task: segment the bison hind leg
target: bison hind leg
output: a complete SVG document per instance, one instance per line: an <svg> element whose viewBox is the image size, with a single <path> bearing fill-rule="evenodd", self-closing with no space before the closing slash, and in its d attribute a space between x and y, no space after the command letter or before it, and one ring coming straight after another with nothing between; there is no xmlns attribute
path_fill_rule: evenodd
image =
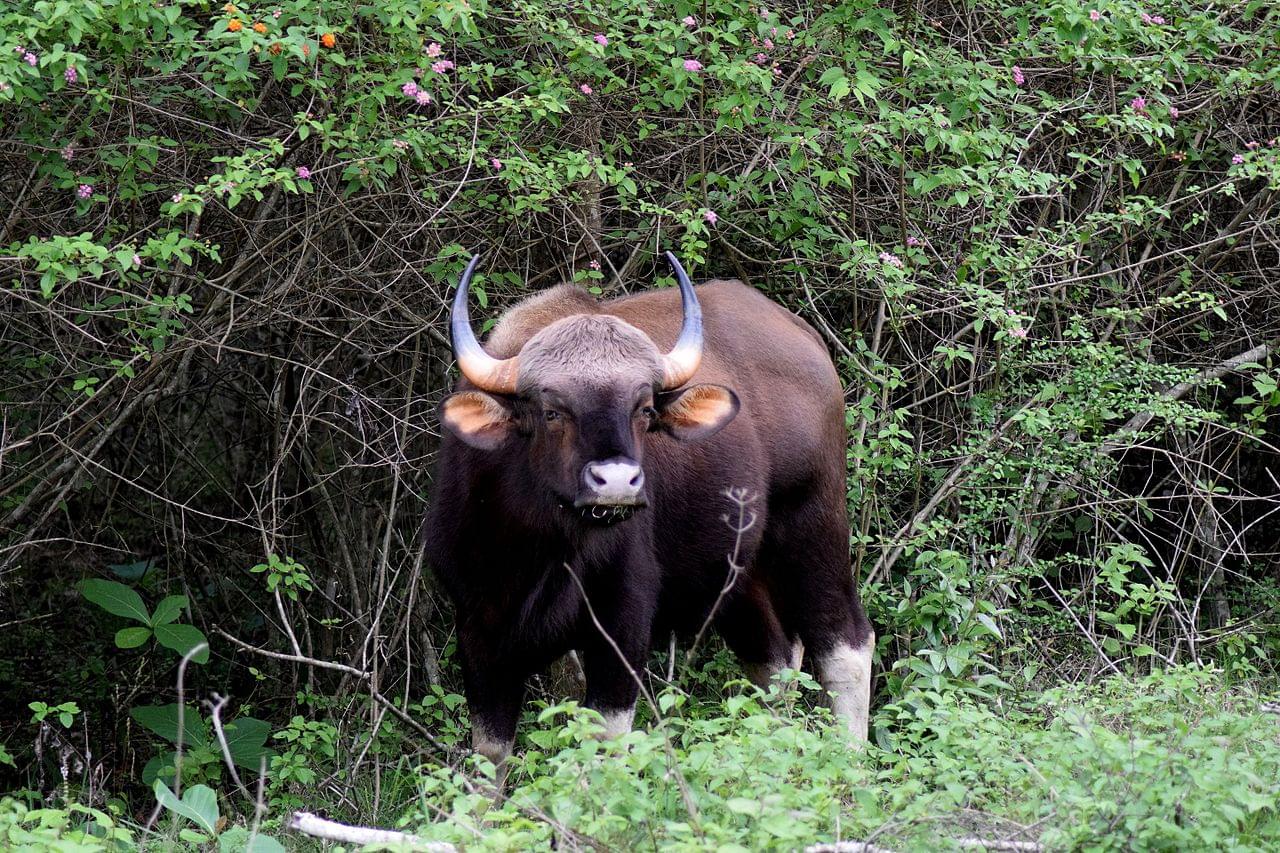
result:
<svg viewBox="0 0 1280 853"><path fill-rule="evenodd" d="M787 634L799 637L820 683L832 696L832 711L858 740L867 739L871 684L871 668L875 637L861 603L849 563L849 534L842 479L832 478L814 480L809 489L770 502L770 513L759 560L763 575Z"/></svg>
<svg viewBox="0 0 1280 853"><path fill-rule="evenodd" d="M759 687L767 687L772 677L784 668L798 667L797 650L798 642L788 638L765 587L759 580L746 573L738 579L737 587L729 597L721 602L715 617L716 630L738 658L748 678Z"/></svg>

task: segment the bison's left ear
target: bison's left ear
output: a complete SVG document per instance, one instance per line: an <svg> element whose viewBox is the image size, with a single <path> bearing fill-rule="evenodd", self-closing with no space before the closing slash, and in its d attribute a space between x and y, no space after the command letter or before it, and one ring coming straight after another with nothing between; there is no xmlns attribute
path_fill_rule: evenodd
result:
<svg viewBox="0 0 1280 853"><path fill-rule="evenodd" d="M515 430L516 423L513 410L506 402L493 395L479 391L463 391L448 395L440 405L441 420L447 428L465 443L483 450L492 450L502 445Z"/></svg>
<svg viewBox="0 0 1280 853"><path fill-rule="evenodd" d="M733 391L726 387L714 384L698 384L675 391L658 394L656 401L660 427L680 439L699 439L713 435L734 419L740 408L739 399Z"/></svg>

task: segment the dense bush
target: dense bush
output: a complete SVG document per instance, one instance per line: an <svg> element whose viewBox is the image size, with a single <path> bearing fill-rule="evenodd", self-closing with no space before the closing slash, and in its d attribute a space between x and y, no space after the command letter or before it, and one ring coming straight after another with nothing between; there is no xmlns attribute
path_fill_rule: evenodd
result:
<svg viewBox="0 0 1280 853"><path fill-rule="evenodd" d="M367 822L431 824L429 834L498 847L557 838L579 844L798 846L809 840L874 836L907 847L954 833L933 819L999 834L992 813L1054 847L1274 845L1275 733L1250 715L1251 690L1275 691L1279 645L1280 247L1275 203L1280 182L1280 13L1264 2L946 4L940 0L799 4L590 2L574 5L405 0L341 6L136 0L12 0L0 19L0 684L0 788L32 792L0 813L2 831L56 834L88 820L143 838L159 778L208 789L241 830L254 824L258 760L268 824L300 805ZM486 255L476 296L490 320L517 297L567 279L607 294L664 283L655 253L675 248L697 276L740 276L794 309L824 333L847 381L852 562L880 635L876 753L853 761L803 699L788 711L723 686L738 673L718 649L654 664L679 687L680 712L621 751L579 738L584 722L532 721L510 800L480 817L475 767L457 765L464 726L449 625L424 562L419 526L437 434L431 411L450 380L444 297L470 251ZM220 761L210 691L233 697L219 712L240 748L242 780ZM548 708L560 707L572 680L559 674L540 687Z"/></svg>

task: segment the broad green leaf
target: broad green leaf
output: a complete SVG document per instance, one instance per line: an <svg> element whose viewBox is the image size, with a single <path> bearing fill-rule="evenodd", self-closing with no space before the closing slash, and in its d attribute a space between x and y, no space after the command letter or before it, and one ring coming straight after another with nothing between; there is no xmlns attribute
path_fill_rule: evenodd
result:
<svg viewBox="0 0 1280 853"><path fill-rule="evenodd" d="M168 810L192 821L209 834L215 834L219 815L216 796L212 789L204 785L196 785L186 790L180 801L162 780L157 779L154 788L158 801Z"/></svg>
<svg viewBox="0 0 1280 853"><path fill-rule="evenodd" d="M141 725L172 743L176 743L178 727L178 704L172 704L163 706L147 706L134 708L130 712L130 716ZM183 711L183 743L206 748L209 743L207 728L199 713L188 704Z"/></svg>
<svg viewBox="0 0 1280 853"><path fill-rule="evenodd" d="M269 758L276 753L265 746L265 742L270 733L271 726L268 722L250 717L242 717L224 726L224 733L232 759L236 764L255 772L260 771L260 759L264 757Z"/></svg>
<svg viewBox="0 0 1280 853"><path fill-rule="evenodd" d="M190 658L193 662L202 664L208 662L209 654L206 638L201 631L193 626L181 624L156 625L154 629L158 643L175 651L184 656L199 644L206 644L204 648Z"/></svg>
<svg viewBox="0 0 1280 853"><path fill-rule="evenodd" d="M85 598L112 614L136 620L144 624L149 624L149 616L142 599L136 591L118 582L98 579L89 579L79 583L79 588Z"/></svg>
<svg viewBox="0 0 1280 853"><path fill-rule="evenodd" d="M151 628L136 626L119 630L115 635L115 643L118 648L129 649L140 647L151 637Z"/></svg>
<svg viewBox="0 0 1280 853"><path fill-rule="evenodd" d="M188 606L188 598L184 595L167 596L157 604L149 620L152 626L164 625L175 621L181 614L182 610Z"/></svg>

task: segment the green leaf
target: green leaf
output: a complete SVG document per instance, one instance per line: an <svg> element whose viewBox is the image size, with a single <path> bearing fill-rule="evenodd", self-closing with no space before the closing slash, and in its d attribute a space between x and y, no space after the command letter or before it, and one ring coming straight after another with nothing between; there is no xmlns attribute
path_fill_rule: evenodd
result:
<svg viewBox="0 0 1280 853"><path fill-rule="evenodd" d="M285 853L286 848L277 840L271 836L265 835L251 835L246 827L236 826L224 830L219 836L218 840L220 853Z"/></svg>
<svg viewBox="0 0 1280 853"><path fill-rule="evenodd" d="M205 785L195 785L185 791L180 801L162 780L157 779L154 788L158 801L168 810L192 821L207 833L215 835L219 814L216 797L213 790Z"/></svg>
<svg viewBox="0 0 1280 853"><path fill-rule="evenodd" d="M167 596L157 604L149 620L152 626L164 625L175 621L181 614L182 610L188 606L188 598L184 595Z"/></svg>
<svg viewBox="0 0 1280 853"><path fill-rule="evenodd" d="M270 732L271 727L268 722L250 717L242 717L223 727L229 753L235 763L256 773L260 770L260 759L265 758L269 759L276 753L264 745Z"/></svg>
<svg viewBox="0 0 1280 853"><path fill-rule="evenodd" d="M85 598L112 614L136 620L144 624L149 624L149 615L141 598L137 592L125 585L114 581L90 579L81 582L78 587Z"/></svg>
<svg viewBox="0 0 1280 853"><path fill-rule="evenodd" d="M196 663L202 664L207 662L209 657L209 651L206 638L200 630L191 625L179 624L165 624L155 626L154 631L158 642L162 645L175 651L184 656L199 644L206 644L204 648L190 658Z"/></svg>
<svg viewBox="0 0 1280 853"><path fill-rule="evenodd" d="M118 648L129 649L140 647L150 639L152 633L150 628L146 627L135 626L122 629L115 634L115 643Z"/></svg>
<svg viewBox="0 0 1280 853"><path fill-rule="evenodd" d="M178 704L171 704L164 706L145 706L132 709L129 715L139 724L172 743L176 743L178 727ZM183 743L199 747L207 747L209 743L206 727L198 712L189 705L184 707L183 718Z"/></svg>

